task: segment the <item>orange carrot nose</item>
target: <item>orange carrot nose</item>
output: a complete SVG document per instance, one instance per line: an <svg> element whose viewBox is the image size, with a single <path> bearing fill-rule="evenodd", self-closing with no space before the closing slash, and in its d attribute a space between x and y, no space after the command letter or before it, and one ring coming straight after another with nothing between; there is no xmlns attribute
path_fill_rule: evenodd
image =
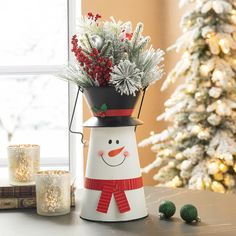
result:
<svg viewBox="0 0 236 236"><path fill-rule="evenodd" d="M112 150L108 153L109 157L113 157L119 154L124 148L124 145L123 147L116 149Z"/></svg>

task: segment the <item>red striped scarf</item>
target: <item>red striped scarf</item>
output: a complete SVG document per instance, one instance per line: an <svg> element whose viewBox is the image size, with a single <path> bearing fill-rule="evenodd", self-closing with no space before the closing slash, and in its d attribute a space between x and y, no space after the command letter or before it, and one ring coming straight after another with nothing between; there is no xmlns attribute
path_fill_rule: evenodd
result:
<svg viewBox="0 0 236 236"><path fill-rule="evenodd" d="M125 191L137 189L143 187L142 177L138 177L138 178L127 179L117 180L105 180L97 179L85 178L84 188L92 190L102 191L101 194L97 207L96 211L103 213L107 213L110 203L113 194L120 213L124 213L130 211L130 206L126 196Z"/></svg>

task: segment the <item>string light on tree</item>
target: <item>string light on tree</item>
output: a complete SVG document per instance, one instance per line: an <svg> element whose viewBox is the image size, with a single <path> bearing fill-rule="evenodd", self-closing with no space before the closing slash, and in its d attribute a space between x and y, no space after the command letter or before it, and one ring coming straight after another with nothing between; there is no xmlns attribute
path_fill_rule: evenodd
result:
<svg viewBox="0 0 236 236"><path fill-rule="evenodd" d="M231 14L232 12L231 19L235 25L236 23L236 11L235 10L232 10Z"/></svg>
<svg viewBox="0 0 236 236"><path fill-rule="evenodd" d="M236 24L236 15L232 15L231 18L231 20L234 21L232 22Z"/></svg>
<svg viewBox="0 0 236 236"><path fill-rule="evenodd" d="M234 8L231 13L234 15L236 15L236 10Z"/></svg>
<svg viewBox="0 0 236 236"><path fill-rule="evenodd" d="M213 79L216 80L223 80L223 74L220 70L216 69L215 71L214 69L213 75Z"/></svg>
<svg viewBox="0 0 236 236"><path fill-rule="evenodd" d="M200 68L200 74L205 77L207 77L209 74L210 70L208 66L206 65L201 65Z"/></svg>
<svg viewBox="0 0 236 236"><path fill-rule="evenodd" d="M219 40L219 44L220 46L222 51L226 54L228 54L230 51L230 47L229 43L227 39L221 39Z"/></svg>
<svg viewBox="0 0 236 236"><path fill-rule="evenodd" d="M188 93L194 93L196 89L196 86L192 84L188 85L186 89Z"/></svg>
<svg viewBox="0 0 236 236"><path fill-rule="evenodd" d="M191 41L190 43L190 47L194 47L195 44L194 41Z"/></svg>
<svg viewBox="0 0 236 236"><path fill-rule="evenodd" d="M206 38L210 39L211 38L214 36L215 36L215 32L209 32L208 34L207 32Z"/></svg>
<svg viewBox="0 0 236 236"><path fill-rule="evenodd" d="M150 131L150 135L152 136L156 133L154 131Z"/></svg>
<svg viewBox="0 0 236 236"><path fill-rule="evenodd" d="M213 176L216 181L222 181L224 178L223 174L219 172L219 173L214 174Z"/></svg>
<svg viewBox="0 0 236 236"><path fill-rule="evenodd" d="M222 183L221 185L221 183L217 181L213 181L211 187L211 189L215 192L221 193L225 193L225 189L223 185Z"/></svg>
<svg viewBox="0 0 236 236"><path fill-rule="evenodd" d="M224 173L228 171L228 166L226 164L222 163L221 163L219 167L220 171Z"/></svg>
<svg viewBox="0 0 236 236"><path fill-rule="evenodd" d="M193 134L197 134L202 131L202 127L198 125L197 125L193 126L193 127L191 131Z"/></svg>

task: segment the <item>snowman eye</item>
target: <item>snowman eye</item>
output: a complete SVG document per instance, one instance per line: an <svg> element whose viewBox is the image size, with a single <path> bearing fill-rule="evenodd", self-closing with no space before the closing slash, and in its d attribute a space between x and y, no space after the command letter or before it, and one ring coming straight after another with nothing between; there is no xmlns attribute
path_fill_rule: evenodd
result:
<svg viewBox="0 0 236 236"><path fill-rule="evenodd" d="M111 138L108 142L110 145L112 142Z"/></svg>
<svg viewBox="0 0 236 236"><path fill-rule="evenodd" d="M116 140L116 144L119 144L119 140Z"/></svg>

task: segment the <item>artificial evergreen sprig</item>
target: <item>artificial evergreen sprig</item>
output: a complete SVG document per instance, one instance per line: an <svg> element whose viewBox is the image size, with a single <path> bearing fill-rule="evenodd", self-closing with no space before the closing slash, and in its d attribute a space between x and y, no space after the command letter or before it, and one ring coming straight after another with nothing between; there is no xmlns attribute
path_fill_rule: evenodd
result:
<svg viewBox="0 0 236 236"><path fill-rule="evenodd" d="M91 52L93 50L94 46L91 40L89 35L86 33L85 32L84 42L82 38L81 40L85 43L83 44L86 45L88 51L89 50Z"/></svg>
<svg viewBox="0 0 236 236"><path fill-rule="evenodd" d="M143 26L143 24L142 23L138 23L133 34L128 34L128 36L126 39L127 49L130 61L132 61L132 62L138 59L139 56L142 51L149 42L150 41L150 37L149 36L145 37L142 36Z"/></svg>
<svg viewBox="0 0 236 236"><path fill-rule="evenodd" d="M147 87L151 84L154 83L162 78L163 74L163 67L161 66L157 66L163 61L163 57L164 53L161 49L156 50L152 48L148 48L150 49L146 50L140 54L140 55L137 59L136 64L139 69L143 72L142 78L141 80L142 88L146 88Z"/></svg>
<svg viewBox="0 0 236 236"><path fill-rule="evenodd" d="M107 41L103 46L101 50L101 51L100 55L105 57L109 57L110 53L112 49L112 42L111 41Z"/></svg>
<svg viewBox="0 0 236 236"><path fill-rule="evenodd" d="M98 14L95 15L90 12L87 17L83 17L80 22L81 32L79 36L74 35L72 39L72 52L74 53L76 61L75 65L69 65L68 69L62 73L61 78L76 82L81 87L86 87L97 86L102 87L113 86L120 94L135 95L138 90L144 89L156 81L160 79L163 73L163 68L159 65L163 59L163 54L162 50L145 49L150 40L150 36L142 36L143 27L144 27L142 23L138 23L133 33L132 30L131 22L116 22L113 17L110 21L102 22L98 20L102 17Z"/></svg>

